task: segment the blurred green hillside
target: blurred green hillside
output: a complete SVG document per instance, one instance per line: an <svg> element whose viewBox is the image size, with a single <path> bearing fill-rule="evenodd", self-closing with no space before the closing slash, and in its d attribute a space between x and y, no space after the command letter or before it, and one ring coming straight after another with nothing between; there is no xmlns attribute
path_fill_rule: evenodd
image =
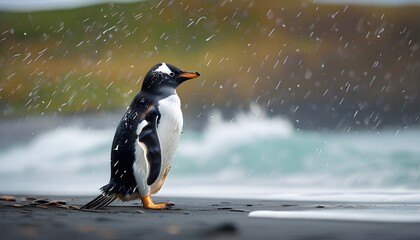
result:
<svg viewBox="0 0 420 240"><path fill-rule="evenodd" d="M420 109L420 6L391 7L313 4L309 1L147 1L130 4L106 4L77 9L24 13L0 12L0 118L32 115L80 113L98 111L121 111L128 105L141 86L143 76L151 66L159 62L171 63L185 70L201 72L201 77L181 86L178 91L186 109L185 116L193 119L205 118L210 111L220 109L227 117L237 111L247 109L252 102L260 105L270 114L283 114L302 127L330 127L344 130L353 126L377 128L391 124L404 127L419 123Z"/></svg>

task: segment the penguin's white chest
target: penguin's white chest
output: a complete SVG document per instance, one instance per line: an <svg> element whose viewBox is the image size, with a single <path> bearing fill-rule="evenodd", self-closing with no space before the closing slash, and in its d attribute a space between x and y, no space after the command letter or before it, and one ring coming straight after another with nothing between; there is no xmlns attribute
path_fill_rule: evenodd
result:
<svg viewBox="0 0 420 240"><path fill-rule="evenodd" d="M161 115L157 130L161 145L166 146L170 146L175 136L179 141L179 137L181 133L183 124L183 117L181 109L181 105L179 97L175 94L163 99L158 102L158 108Z"/></svg>
<svg viewBox="0 0 420 240"><path fill-rule="evenodd" d="M173 158L174 158L176 149L177 149L183 125L183 117L181 109L181 105L180 100L177 94L168 97L159 101L158 104L159 111L161 115L157 130L158 135L160 143L161 151L162 164L160 172L157 180L151 186L151 194L159 191L166 178L166 177L169 172Z"/></svg>

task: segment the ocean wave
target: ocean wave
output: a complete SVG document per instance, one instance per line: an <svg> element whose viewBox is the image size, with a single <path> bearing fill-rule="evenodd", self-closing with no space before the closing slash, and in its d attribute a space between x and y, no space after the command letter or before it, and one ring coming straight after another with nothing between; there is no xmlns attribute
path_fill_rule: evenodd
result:
<svg viewBox="0 0 420 240"><path fill-rule="evenodd" d="M109 161L109 155L113 133L113 130L108 129L104 130L97 130L74 128L58 128L58 129L41 134L28 143L15 145L15 146L0 151L0 174L5 175L34 174L78 173L85 171L89 168L99 167Z"/></svg>
<svg viewBox="0 0 420 240"><path fill-rule="evenodd" d="M417 140L420 133L419 129L395 131L348 133L344 134L301 131L294 130L291 123L280 117L267 117L257 108L252 107L250 112L237 114L232 120L223 120L219 114L215 113L204 131L198 133L185 128L178 152L168 179L169 187L172 183L213 185L217 188L228 185L247 186L268 186L279 189L287 187L326 189L357 189L364 188L387 189L420 189L420 151ZM66 128L62 127L40 134L29 142L18 143L11 147L0 150L0 191L49 191L57 192L68 191L76 193L94 191L106 183L109 177L109 162L111 143L115 127L104 129L86 129L79 127Z"/></svg>
<svg viewBox="0 0 420 240"><path fill-rule="evenodd" d="M195 161L199 161L203 163L208 163L211 159L218 158L237 150L243 146L247 147L260 145L259 142L264 142L268 139L285 138L289 137L293 132L293 125L288 121L282 118L277 117L271 118L266 117L261 109L252 105L249 113L238 113L234 118L229 121L223 120L221 114L216 111L211 117L208 125L203 133L197 133L191 136L187 136L181 144L179 155L186 158L195 158ZM237 151L238 153L246 151L246 149L241 149L244 151Z"/></svg>

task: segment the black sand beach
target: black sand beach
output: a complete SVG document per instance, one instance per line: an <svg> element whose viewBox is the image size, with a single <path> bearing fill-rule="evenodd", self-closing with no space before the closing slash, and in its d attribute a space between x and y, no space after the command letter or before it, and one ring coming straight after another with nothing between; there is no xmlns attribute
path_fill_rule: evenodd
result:
<svg viewBox="0 0 420 240"><path fill-rule="evenodd" d="M357 221L305 220L252 218L247 215L252 211L261 210L292 211L315 211L336 210L349 208L359 211L368 211L376 208L385 209L396 209L418 207L416 204L354 203L300 202L269 200L223 199L173 198L155 197L155 202L171 202L176 204L171 210L144 210L139 202L122 203L118 202L100 211L84 211L76 209L88 201L92 197L50 196L35 197L19 196L8 200L4 198L0 202L0 226L2 239L177 239L408 239L420 239L420 223L377 222Z"/></svg>

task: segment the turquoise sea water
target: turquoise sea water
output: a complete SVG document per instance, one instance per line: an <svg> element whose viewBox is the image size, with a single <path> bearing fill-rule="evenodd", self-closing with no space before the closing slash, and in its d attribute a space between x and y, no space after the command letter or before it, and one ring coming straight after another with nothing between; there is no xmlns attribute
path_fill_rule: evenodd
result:
<svg viewBox="0 0 420 240"><path fill-rule="evenodd" d="M214 120L203 134L195 133L187 133L184 137L173 172L181 176L198 174L224 177L233 181L245 179L265 179L269 182L283 181L300 186L320 184L320 186L331 186L348 188L355 187L393 188L398 187L420 189L420 147L418 147L420 133L419 129L406 131L390 130L378 132L340 133L325 133L294 130L289 122L279 118L272 119L247 115L241 115L233 122L225 122L218 120Z"/></svg>
<svg viewBox="0 0 420 240"><path fill-rule="evenodd" d="M256 113L238 114L232 121L224 121L215 113L204 131L184 130L178 151L166 184L163 189L162 193L177 193L177 189L188 186L203 187L201 192L224 192L234 193L237 188L243 192L267 189L297 189L309 189L321 191L338 190L343 191L366 190L373 189L381 191L396 190L420 191L420 129L395 129L376 131L365 131L344 133L305 131L294 129L291 123L281 118L270 118ZM89 129L81 127L63 127L45 132L27 142L14 144L0 150L0 192L17 193L21 192L75 194L96 194L98 188L105 184L109 177L109 155L115 126L102 129Z"/></svg>

